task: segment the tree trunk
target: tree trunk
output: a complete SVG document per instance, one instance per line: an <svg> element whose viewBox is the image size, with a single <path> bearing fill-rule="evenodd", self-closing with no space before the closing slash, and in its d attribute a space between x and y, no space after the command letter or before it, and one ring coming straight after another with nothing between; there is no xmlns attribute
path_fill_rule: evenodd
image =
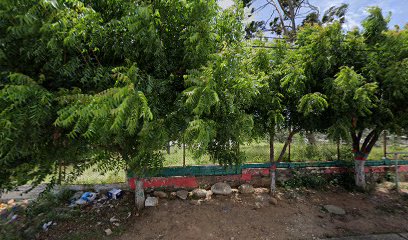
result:
<svg viewBox="0 0 408 240"><path fill-rule="evenodd" d="M340 161L340 139L341 138L337 139L337 160Z"/></svg>
<svg viewBox="0 0 408 240"><path fill-rule="evenodd" d="M270 186L271 194L274 196L276 193L276 164L274 154L274 132L271 131L269 134L269 150L270 152L269 156L271 164L270 174L271 178L271 182Z"/></svg>
<svg viewBox="0 0 408 240"><path fill-rule="evenodd" d="M186 165L186 147L185 143L182 144L183 152L183 167L187 166Z"/></svg>
<svg viewBox="0 0 408 240"><path fill-rule="evenodd" d="M143 182L140 180L135 180L135 202L136 206L139 211L143 209L145 205L145 198L143 186Z"/></svg>
<svg viewBox="0 0 408 240"><path fill-rule="evenodd" d="M59 163L58 178L58 184L61 185L62 181L62 163L60 159Z"/></svg>
<svg viewBox="0 0 408 240"><path fill-rule="evenodd" d="M281 162L283 159L285 153L288 146L292 140L293 136L298 132L295 130L291 130L293 131L290 131L289 135L283 147L278 159L278 162Z"/></svg>
<svg viewBox="0 0 408 240"><path fill-rule="evenodd" d="M167 154L171 154L171 145L169 141L167 144Z"/></svg>
<svg viewBox="0 0 408 240"><path fill-rule="evenodd" d="M366 188L365 173L364 168L365 170L365 160L357 160L356 158L355 163L355 183L357 187L363 190L367 189Z"/></svg>
<svg viewBox="0 0 408 240"><path fill-rule="evenodd" d="M291 23L291 26L292 30L290 34L291 43L292 42L294 42L296 37L297 32L296 25L296 19L294 6L295 4L290 0L289 2L288 0L289 6L289 14L286 16L290 19Z"/></svg>
<svg viewBox="0 0 408 240"><path fill-rule="evenodd" d="M387 134L385 130L383 132L383 154L384 156L382 157L386 158L387 156Z"/></svg>
<svg viewBox="0 0 408 240"><path fill-rule="evenodd" d="M274 133L270 132L272 133L269 133L269 152L270 150L269 159L272 164L275 160L274 153Z"/></svg>
<svg viewBox="0 0 408 240"><path fill-rule="evenodd" d="M289 141L288 148L288 162L292 161L291 160L291 141Z"/></svg>
<svg viewBox="0 0 408 240"><path fill-rule="evenodd" d="M365 163L372 148L378 139L380 130L374 129L367 135L363 143L360 148L360 142L363 132L364 131L360 130L357 135L354 130L351 132L353 145L353 151L355 155L354 160L355 158L355 170L354 168L355 176L355 182L356 186L362 190L366 190L366 184L364 166L365 168Z"/></svg>

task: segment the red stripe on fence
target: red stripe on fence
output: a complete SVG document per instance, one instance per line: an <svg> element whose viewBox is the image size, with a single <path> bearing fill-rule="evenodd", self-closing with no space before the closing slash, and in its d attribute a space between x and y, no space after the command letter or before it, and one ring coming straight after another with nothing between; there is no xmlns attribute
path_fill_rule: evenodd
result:
<svg viewBox="0 0 408 240"><path fill-rule="evenodd" d="M197 188L198 186L197 179L194 177L167 177L169 178L163 177L152 177L154 178L142 179L144 188L157 188L164 187L183 188ZM129 178L129 185L131 189L135 189L135 178L131 178L130 180Z"/></svg>
<svg viewBox="0 0 408 240"><path fill-rule="evenodd" d="M177 189L178 188L195 188L199 187L199 181L197 177L191 176L178 176L176 177L155 177L142 179L145 188L156 188L169 187ZM211 178L216 182L230 181L247 182L251 181L253 176L269 176L270 168L249 168L245 169L242 169L242 174L227 175L223 175L203 176ZM327 168L310 168L311 172L312 170L325 174L339 174L349 172L354 172L354 169L347 168L343 167L329 167ZM375 167L365 167L364 171L367 173L371 172L374 173L381 173L394 170L395 166L377 166ZM408 172L408 165L398 166L398 172ZM131 189L135 189L135 178L130 178L128 182ZM280 172L283 173L284 171Z"/></svg>

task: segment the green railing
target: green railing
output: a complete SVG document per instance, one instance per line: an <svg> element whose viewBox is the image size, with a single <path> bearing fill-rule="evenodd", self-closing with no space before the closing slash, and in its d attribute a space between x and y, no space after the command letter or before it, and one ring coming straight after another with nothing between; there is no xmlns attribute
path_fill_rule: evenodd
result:
<svg viewBox="0 0 408 240"><path fill-rule="evenodd" d="M178 167L167 167L162 169L157 173L149 177L160 177L183 176L203 176L224 175L228 175L241 174L242 169L255 168L269 168L271 165L271 163L254 163L252 164L245 164L238 166L227 167L216 165L209 165ZM311 167L352 167L354 163L347 161L332 161L328 162L277 162L276 164L277 168L287 168L291 169ZM385 160L366 161L366 166L390 166L395 165L396 160L383 159ZM408 160L398 160L398 165L408 165ZM136 175L131 172L128 172L128 177L133 177Z"/></svg>

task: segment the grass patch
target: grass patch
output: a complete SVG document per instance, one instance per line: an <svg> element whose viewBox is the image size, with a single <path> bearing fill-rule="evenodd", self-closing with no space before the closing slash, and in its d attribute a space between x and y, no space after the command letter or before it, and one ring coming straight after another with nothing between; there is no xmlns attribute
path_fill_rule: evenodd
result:
<svg viewBox="0 0 408 240"><path fill-rule="evenodd" d="M96 168L92 168L84 171L84 173L73 181L72 184L96 184L94 183L103 184L118 183L127 181L126 180L126 174L124 170L111 171L103 172L99 172Z"/></svg>
<svg viewBox="0 0 408 240"><path fill-rule="evenodd" d="M332 161L337 160L337 146L334 142L320 143L313 145L304 143L303 138L298 136L299 137L295 137L291 145L291 161L295 162L308 161ZM76 184L103 184L125 182L126 180L126 175L125 171L108 171L103 173L98 172L96 168L92 168L85 171L84 173L71 183ZM245 163L261 163L269 161L269 143L266 141L259 141L257 142L252 142L241 145L241 151L245 152L246 158ZM172 146L168 155L166 151L162 151L165 158L164 166L166 167L183 165L183 149L179 146ZM208 155L205 155L199 159L195 158L193 152L187 148L186 151L186 166L215 164L210 159ZM353 155L351 151L351 146L347 145L341 145L340 152L340 160L353 161ZM380 146L375 146L369 156L368 160L380 160L383 156L383 148ZM408 151L408 147L388 146L387 152ZM283 143L279 142L275 142L275 158L278 157L283 146ZM283 160L288 162L288 153L286 153Z"/></svg>

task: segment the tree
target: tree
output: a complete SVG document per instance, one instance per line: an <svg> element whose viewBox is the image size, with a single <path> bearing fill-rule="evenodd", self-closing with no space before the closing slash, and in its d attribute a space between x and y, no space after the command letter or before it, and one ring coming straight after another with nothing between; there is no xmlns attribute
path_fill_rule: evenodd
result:
<svg viewBox="0 0 408 240"><path fill-rule="evenodd" d="M322 17L317 7L313 5L307 0L277 0L265 1L258 9L251 8L254 0L243 0L245 6L251 9L249 16L250 18L253 14L266 9L270 10L270 14L268 15L268 19L259 21L251 21L246 27L247 38L253 37L256 32L260 30L263 31L269 31L273 34L287 38L291 43L295 40L299 26L304 26L307 24L317 24L319 25L336 21L344 24L346 11L347 13L348 4L341 4L337 6L333 6L324 12ZM296 21L301 20L301 24Z"/></svg>
<svg viewBox="0 0 408 240"><path fill-rule="evenodd" d="M225 165L240 164L244 156L240 151L239 146L245 140L249 138L253 124L252 116L247 111L253 97L257 92L255 80L251 73L252 70L247 57L248 53L248 49L243 41L242 10L239 6L235 5L224 12L225 16L220 23L220 30L226 35L221 35L223 40L223 47L219 53L213 54L211 59L208 64L199 70L190 71L186 78L186 82L190 87L184 91L185 99L185 106L192 112L194 116L193 120L189 123L186 134L192 148L195 149L198 155L208 153L213 161Z"/></svg>
<svg viewBox="0 0 408 240"><path fill-rule="evenodd" d="M253 65L261 84L258 84L260 94L256 96L251 110L254 114L256 135L269 138L270 144L270 161L272 165L271 170L272 181L271 182L271 191L275 192L275 182L274 180L276 165L274 153L274 136L277 129L289 129L288 136L280 153L276 160L283 161L284 155L295 134L301 131L310 132L320 130L324 130L328 125L326 120L326 116L328 105L327 96L323 94L325 85L323 81L319 81L319 77L326 77L322 72L315 74L310 71L315 69L315 66L307 65L311 59L311 54L315 54L313 50L308 47L304 47L305 43L303 42L306 35L319 34L324 35L331 31L310 32L305 30L305 33L300 33L299 48L290 48L288 43L278 39L274 44L260 43L255 43L260 46L264 44L263 48L258 48L254 50ZM336 28L340 34L340 27L337 25L330 28Z"/></svg>
<svg viewBox="0 0 408 240"><path fill-rule="evenodd" d="M266 48L265 42L255 41L258 46L264 46L261 48L256 48L252 50L252 54L250 57L254 71L259 83L258 84L259 94L257 94L252 102L250 112L253 113L254 124L254 128L253 132L255 136L265 137L269 138L269 160L271 163L271 192L275 194L276 186L276 167L274 151L275 151L274 147L275 133L277 129L282 123L284 119L283 113L284 107L282 103L284 96L282 93L280 86L280 81L282 77L281 69L288 50L287 45L284 41L279 41L273 46L277 46L273 50Z"/></svg>
<svg viewBox="0 0 408 240"><path fill-rule="evenodd" d="M304 71L314 75L324 82L324 93L328 98L330 117L326 121L331 125L328 130L338 136L344 136L347 131L351 137L353 150L355 157L355 178L357 187L366 188L364 167L365 162L380 134L384 130L397 132L407 127L403 119L406 115L407 106L405 97L401 93L405 94L406 73L406 68L402 67L407 60L406 47L403 43L406 39L406 31L391 31L386 28L388 19L382 17L380 8L369 8L370 15L363 22L364 31L360 33L357 29L344 34L331 26L327 26L325 32L330 34L326 36L314 33L319 27L305 29L304 36L299 34L297 42L304 41L304 50L311 49L310 55L303 52L302 56L306 56L311 59L304 61L305 66L310 69ZM313 31L314 34L307 34L307 31Z"/></svg>
<svg viewBox="0 0 408 240"><path fill-rule="evenodd" d="M392 30L388 30L387 25L390 20L390 15L387 17L383 17L381 9L377 7L368 8L369 16L364 20L362 24L364 28L362 34L368 49L373 50L368 52L368 57L366 65L362 68L361 75L370 83L376 87L375 95L370 97L366 94L359 94L362 102L368 103L369 100L376 104L369 109L372 113L368 116L362 115L354 115L351 122L351 133L353 141L353 151L355 152L356 166L356 185L364 189L366 185L364 168L364 164L371 151L372 147L378 139L380 133L384 130L397 133L401 133L407 127L406 123L407 109L407 92L405 87L408 81L406 70L406 64L408 56L406 51L407 33L407 28L400 32L398 29ZM365 130L369 130L362 144L360 141Z"/></svg>
<svg viewBox="0 0 408 240"><path fill-rule="evenodd" d="M101 170L114 167L130 168L142 174L161 166L163 159L160 154L165 142L176 134L171 124L173 113L178 111L180 95L185 89L183 75L204 65L228 37L235 38L226 25L219 25L224 16L216 1L194 0L174 3L167 1L133 1L129 0L37 1L30 0L18 1L5 0L0 2L0 66L1 74L0 105L0 139L1 187L21 184L33 179L40 183L48 174L54 175L59 164L72 164L78 172L97 163ZM229 32L221 34L224 30Z"/></svg>

